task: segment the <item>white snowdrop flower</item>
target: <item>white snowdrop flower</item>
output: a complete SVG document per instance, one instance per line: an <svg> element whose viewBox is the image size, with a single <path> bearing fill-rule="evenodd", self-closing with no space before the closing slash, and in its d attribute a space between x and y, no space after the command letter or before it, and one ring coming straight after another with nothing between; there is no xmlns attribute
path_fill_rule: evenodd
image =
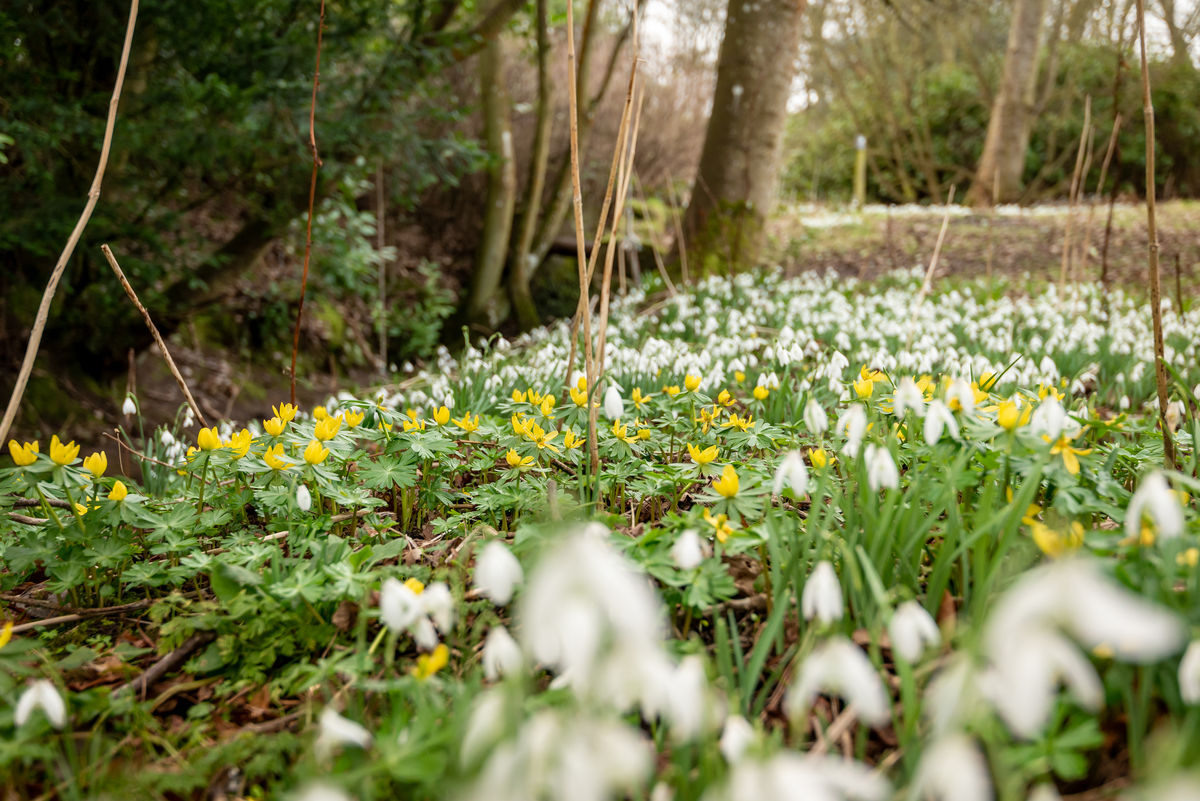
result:
<svg viewBox="0 0 1200 801"><path fill-rule="evenodd" d="M810 433L818 436L822 434L827 430L829 425L828 416L823 407L810 397L807 402L803 414L803 419L806 427Z"/></svg>
<svg viewBox="0 0 1200 801"><path fill-rule="evenodd" d="M433 623L429 617L422 615L413 624L409 629L414 641L420 650L425 651L431 651L437 646L438 642L437 632Z"/></svg>
<svg viewBox="0 0 1200 801"><path fill-rule="evenodd" d="M808 471L802 456L798 451L793 450L788 452L777 468L774 479L772 493L779 496L785 487L792 489L793 497L798 500L803 498L807 488L808 478Z"/></svg>
<svg viewBox="0 0 1200 801"><path fill-rule="evenodd" d="M122 414L127 417L131 417L137 413L137 405L132 395L126 395L122 408Z"/></svg>
<svg viewBox="0 0 1200 801"><path fill-rule="evenodd" d="M320 783L308 785L297 794L288 796L291 801L354 801L353 797L341 789L329 784Z"/></svg>
<svg viewBox="0 0 1200 801"><path fill-rule="evenodd" d="M708 697L708 682L702 657L694 654L684 658L673 671L668 687L666 717L670 725L672 737L678 742L688 741L700 736L713 715L713 709Z"/></svg>
<svg viewBox="0 0 1200 801"><path fill-rule="evenodd" d="M185 410L182 427L186 429L191 427L195 422L195 418L194 413L190 405L185 408Z"/></svg>
<svg viewBox="0 0 1200 801"><path fill-rule="evenodd" d="M962 378L958 378L951 383L947 392L947 402L957 400L964 414L969 415L975 410L975 399L974 390L970 382Z"/></svg>
<svg viewBox="0 0 1200 801"><path fill-rule="evenodd" d="M865 455L868 474L867 477L868 485L874 492L881 488L896 489L899 485L899 474L898 469L889 451L886 447L869 443L866 447Z"/></svg>
<svg viewBox="0 0 1200 801"><path fill-rule="evenodd" d="M302 511L306 512L310 510L312 505L312 497L310 492L306 485L302 483L297 486L296 497L297 507Z"/></svg>
<svg viewBox="0 0 1200 801"><path fill-rule="evenodd" d="M804 586L801 599L802 612L806 620L818 619L820 623L827 625L841 619L844 613L842 590L835 570L829 561L823 559L815 567Z"/></svg>
<svg viewBox="0 0 1200 801"><path fill-rule="evenodd" d="M747 749L757 738L756 732L748 721L740 715L731 715L725 721L719 743L720 752L728 763L732 764L738 762Z"/></svg>
<svg viewBox="0 0 1200 801"><path fill-rule="evenodd" d="M844 452L856 456L861 446L862 439L866 431L867 423L866 412L861 405L855 404L844 412L838 421L838 430L846 436L846 442L843 448Z"/></svg>
<svg viewBox="0 0 1200 801"><path fill-rule="evenodd" d="M939 442L944 431L948 430L952 438L957 440L960 434L957 421L953 414L943 402L935 399L930 403L925 416L923 431L925 442L930 445L934 445Z"/></svg>
<svg viewBox="0 0 1200 801"><path fill-rule="evenodd" d="M515 588L523 579L523 571L521 565L504 544L496 540L492 540L483 547L476 559L473 580L473 587L494 603L501 606L509 604Z"/></svg>
<svg viewBox="0 0 1200 801"><path fill-rule="evenodd" d="M439 631L446 633L452 628L455 610L455 603L448 586L443 582L436 582L426 587L419 596L423 613L429 617Z"/></svg>
<svg viewBox="0 0 1200 801"><path fill-rule="evenodd" d="M1192 704L1200 704L1200 640L1194 640L1188 647L1180 663L1178 674L1181 696L1185 703Z"/></svg>
<svg viewBox="0 0 1200 801"><path fill-rule="evenodd" d="M918 767L914 783L915 794L932 801L991 801L994 795L989 770L984 757L978 746L966 735L954 734L940 738L927 748Z"/></svg>
<svg viewBox="0 0 1200 801"><path fill-rule="evenodd" d="M786 705L790 717L795 720L807 712L816 696L821 693L838 695L854 707L859 719L871 726L882 726L890 719L891 706L887 691L870 660L860 648L844 637L834 637L819 645L802 664L797 679L788 691Z"/></svg>
<svg viewBox="0 0 1200 801"><path fill-rule="evenodd" d="M680 534L670 551L672 559L677 567L682 570L691 570L697 567L703 562L704 554L700 538L695 530L688 529Z"/></svg>
<svg viewBox="0 0 1200 801"><path fill-rule="evenodd" d="M666 782L659 781L653 787L650 794L649 801L672 801L674 797L674 791Z"/></svg>
<svg viewBox="0 0 1200 801"><path fill-rule="evenodd" d="M923 416L925 402L923 393L911 377L903 377L894 391L893 410L896 417L903 418L910 409L918 416Z"/></svg>
<svg viewBox="0 0 1200 801"><path fill-rule="evenodd" d="M370 732L360 724L344 717L331 707L325 707L319 718L319 733L314 746L317 753L327 757L339 745L350 745L365 749L370 747L373 738Z"/></svg>
<svg viewBox="0 0 1200 801"><path fill-rule="evenodd" d="M963 723L976 717L980 709L988 704L979 685L977 668L973 661L963 653L952 653L945 667L937 672L927 687L922 705L922 713L930 722L933 733L939 735L960 729Z"/></svg>
<svg viewBox="0 0 1200 801"><path fill-rule="evenodd" d="M835 351L831 356L828 364L830 376L840 378L850 363L848 358L839 351Z"/></svg>
<svg viewBox="0 0 1200 801"><path fill-rule="evenodd" d="M494 681L504 676L514 674L522 669L524 659L519 646L516 641L503 626L495 626L489 632L485 640L483 651L483 664L485 676L488 681Z"/></svg>
<svg viewBox="0 0 1200 801"><path fill-rule="evenodd" d="M23 726L30 718L34 710L40 709L54 728L63 729L66 723L66 705L55 686L48 680L40 679L32 682L19 699L14 715L14 723L18 726Z"/></svg>
<svg viewBox="0 0 1200 801"><path fill-rule="evenodd" d="M1165 416L1169 432L1173 433L1177 430L1183 418L1186 408L1182 401L1173 401L1168 404Z"/></svg>
<svg viewBox="0 0 1200 801"><path fill-rule="evenodd" d="M1030 792L1027 801L1061 801L1061 797L1057 791L1053 784L1043 783L1034 787Z"/></svg>
<svg viewBox="0 0 1200 801"><path fill-rule="evenodd" d="M475 697L460 747L460 761L465 766L475 764L487 747L495 743L504 733L509 722L507 698L501 687L482 691Z"/></svg>
<svg viewBox="0 0 1200 801"><path fill-rule="evenodd" d="M802 755L787 751L781 751L766 759L742 759L733 766L725 786L704 797L713 801L850 801L884 801L891 797L891 786L879 773L858 762L828 756Z"/></svg>
<svg viewBox="0 0 1200 801"><path fill-rule="evenodd" d="M1118 402L1118 407L1120 411L1126 411L1130 408L1131 404L1130 400L1128 396L1123 395Z"/></svg>
<svg viewBox="0 0 1200 801"><path fill-rule="evenodd" d="M926 648L940 644L940 634L937 624L921 604L912 599L902 604L897 608L888 624L888 631L893 650L902 658L911 663L918 661Z"/></svg>
<svg viewBox="0 0 1200 801"><path fill-rule="evenodd" d="M1030 426L1033 433L1047 436L1052 440L1057 439L1063 430L1067 422L1067 415L1060 402L1051 394L1045 398L1034 411L1030 420Z"/></svg>
<svg viewBox="0 0 1200 801"><path fill-rule="evenodd" d="M1178 498L1172 490L1163 474L1156 471L1145 477L1132 497L1126 511L1125 524L1126 536L1136 538L1140 536L1143 518L1148 516L1154 523L1155 532L1159 538L1168 539L1176 537L1182 533L1184 524L1182 509Z"/></svg>
<svg viewBox="0 0 1200 801"><path fill-rule="evenodd" d="M414 625L423 612L420 598L411 588L394 578L388 578L383 583L380 595L380 616L384 623L393 631L404 632Z"/></svg>
<svg viewBox="0 0 1200 801"><path fill-rule="evenodd" d="M624 417L624 404L620 392L620 388L614 384L610 384L605 393L603 407L606 415L609 419L618 420Z"/></svg>
<svg viewBox="0 0 1200 801"><path fill-rule="evenodd" d="M1194 398L1200 401L1200 382L1193 387L1192 393Z"/></svg>

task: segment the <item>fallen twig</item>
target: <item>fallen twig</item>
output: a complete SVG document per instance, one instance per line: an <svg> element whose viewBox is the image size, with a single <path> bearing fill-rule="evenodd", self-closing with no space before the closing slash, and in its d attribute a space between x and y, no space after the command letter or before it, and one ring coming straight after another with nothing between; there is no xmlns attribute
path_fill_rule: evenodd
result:
<svg viewBox="0 0 1200 801"><path fill-rule="evenodd" d="M146 689L164 675L183 663L193 651L210 642L216 638L216 633L211 631L201 631L193 634L178 647L163 657L136 678L116 689L113 693L114 697L131 690L136 691L139 695L143 695Z"/></svg>
<svg viewBox="0 0 1200 801"><path fill-rule="evenodd" d="M79 621L94 618L118 615L147 608L156 603L158 599L148 599L118 606L89 609L82 609L70 614L32 621L14 626L12 630L14 634L41 627Z"/></svg>

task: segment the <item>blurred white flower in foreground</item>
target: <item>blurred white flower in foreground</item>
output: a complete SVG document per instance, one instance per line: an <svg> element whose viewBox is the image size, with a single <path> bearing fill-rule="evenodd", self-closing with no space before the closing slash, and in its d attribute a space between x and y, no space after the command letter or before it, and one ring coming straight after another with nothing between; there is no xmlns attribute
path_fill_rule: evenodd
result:
<svg viewBox="0 0 1200 801"><path fill-rule="evenodd" d="M751 724L742 715L731 715L726 719L719 742L719 748L726 761L732 764L740 760L745 751L755 740L757 736Z"/></svg>
<svg viewBox="0 0 1200 801"><path fill-rule="evenodd" d="M799 451L792 450L788 452L780 463L775 473L772 493L779 496L785 488L791 488L794 499L802 499L806 491L809 478L807 468Z"/></svg>
<svg viewBox="0 0 1200 801"><path fill-rule="evenodd" d="M842 618L844 610L842 592L837 574L831 563L823 559L815 567L804 586L801 599L801 609L806 621L816 618L822 623L827 625Z"/></svg>
<svg viewBox="0 0 1200 801"><path fill-rule="evenodd" d="M858 801L883 801L891 797L891 788L887 780L877 772L857 762L831 757L812 755L803 756L790 751L781 751L766 759L744 759L735 763L724 786L706 793L702 798L706 801L841 801L846 798Z"/></svg>
<svg viewBox="0 0 1200 801"><path fill-rule="evenodd" d="M313 784L307 786L297 794L288 796L292 801L353 801L353 797L335 786L326 784Z"/></svg>
<svg viewBox="0 0 1200 801"><path fill-rule="evenodd" d="M1102 688L1091 663L1075 643L1090 651L1102 647L1119 660L1147 663L1156 661L1179 651L1186 631L1175 614L1132 593L1103 574L1097 563L1084 559L1063 559L1038 567L1023 575L999 600L984 627L984 649L991 666L982 683L985 694L1015 734L1029 738L1036 736L1049 718L1059 680L1065 682L1084 706L1095 709L1103 701Z"/></svg>
<svg viewBox="0 0 1200 801"><path fill-rule="evenodd" d="M910 376L901 379L894 392L893 412L896 417L903 418L907 411L912 411L919 417L924 414L924 395L914 380Z"/></svg>
<svg viewBox="0 0 1200 801"><path fill-rule="evenodd" d="M18 701L14 716L14 723L18 726L24 725L36 709L41 709L53 727L61 729L66 725L66 706L64 700L50 680L40 679L33 682L23 693Z"/></svg>
<svg viewBox="0 0 1200 801"><path fill-rule="evenodd" d="M488 681L494 681L501 677L512 674L521 670L524 660L519 645L504 626L495 626L489 632L485 640L482 658L485 676Z"/></svg>
<svg viewBox="0 0 1200 801"><path fill-rule="evenodd" d="M419 647L425 650L432 650L438 643L435 627L445 634L453 625L454 601L448 587L440 582L431 585L427 588L414 580L403 583L394 578L388 578L383 583L380 595L380 616L386 626L398 633L409 632Z"/></svg>
<svg viewBox="0 0 1200 801"><path fill-rule="evenodd" d="M896 489L899 485L899 473L896 465L889 451L886 447L871 443L866 446L865 455L867 470L867 483L871 490L876 491L882 488L889 489Z"/></svg>
<svg viewBox="0 0 1200 801"><path fill-rule="evenodd" d="M329 755L338 745L352 745L364 749L370 747L373 737L365 727L344 717L331 707L325 707L319 718L319 733L313 748L321 755Z"/></svg>
<svg viewBox="0 0 1200 801"><path fill-rule="evenodd" d="M704 557L703 546L699 536L695 530L687 529L680 534L670 551L672 559L678 568L682 570L691 570L699 566L703 561Z"/></svg>
<svg viewBox="0 0 1200 801"><path fill-rule="evenodd" d="M865 410L861 405L855 404L844 412L838 420L838 431L845 435L846 442L841 450L846 453L856 457L860 449L867 426L867 419Z"/></svg>
<svg viewBox="0 0 1200 801"><path fill-rule="evenodd" d="M1061 801L1061 797L1054 786L1054 785L1047 783L1036 785L1030 792L1027 801Z"/></svg>
<svg viewBox="0 0 1200 801"><path fill-rule="evenodd" d="M983 755L976 744L965 735L955 734L942 737L926 748L918 767L914 783L915 795L931 801L991 801L993 794L990 775Z"/></svg>
<svg viewBox="0 0 1200 801"><path fill-rule="evenodd" d="M1160 538L1165 539L1177 537L1182 533L1184 524L1182 509L1178 498L1172 490L1163 474L1156 471L1145 477L1132 497L1126 511L1125 524L1126 536L1139 539L1144 517L1148 517L1153 521L1155 534Z"/></svg>
<svg viewBox="0 0 1200 801"><path fill-rule="evenodd" d="M960 435L957 421L946 405L939 400L934 400L930 404L926 413L923 429L924 440L927 444L933 445L940 441L944 430L948 430L952 439L957 440Z"/></svg>
<svg viewBox="0 0 1200 801"><path fill-rule="evenodd" d="M1067 422L1066 412L1055 396L1051 395L1044 399L1034 411L1030 420L1030 428L1034 434L1047 436L1052 440L1057 439L1062 432Z"/></svg>
<svg viewBox="0 0 1200 801"><path fill-rule="evenodd" d="M962 378L958 378L951 383L947 392L947 399L948 405L953 406L956 400L964 415L969 415L973 413L975 408L975 399L974 390L970 382Z"/></svg>
<svg viewBox="0 0 1200 801"><path fill-rule="evenodd" d="M835 637L821 644L806 658L801 666L796 680L788 691L785 704L789 715L795 721L806 713L817 695L823 693L837 695L853 706L858 719L872 726L881 726L891 719L891 708L889 696L875 668L863 651L844 637Z"/></svg>
<svg viewBox="0 0 1200 801"><path fill-rule="evenodd" d="M806 404L803 415L805 425L810 433L817 435L824 433L828 428L828 416L823 407L810 397Z"/></svg>
<svg viewBox="0 0 1200 801"><path fill-rule="evenodd" d="M483 547L476 559L473 577L473 587L494 603L501 606L508 604L512 597L514 589L523 580L523 570L518 560L500 541L492 540Z"/></svg>
<svg viewBox="0 0 1200 801"><path fill-rule="evenodd" d="M1192 704L1200 704L1200 640L1194 640L1189 645L1180 663L1178 674L1181 696L1185 703Z"/></svg>
<svg viewBox="0 0 1200 801"><path fill-rule="evenodd" d="M464 795L464 801L527 801L532 798L559 801L601 801L633 794L649 776L653 765L653 747L638 731L616 720L594 717L572 711L542 710L524 722L514 738L500 742L487 757L477 778Z"/></svg>
<svg viewBox="0 0 1200 801"><path fill-rule="evenodd" d="M894 613L888 625L888 631L894 653L910 663L917 661L928 647L937 646L940 642L940 633L937 624L925 609L914 599L900 605Z"/></svg>

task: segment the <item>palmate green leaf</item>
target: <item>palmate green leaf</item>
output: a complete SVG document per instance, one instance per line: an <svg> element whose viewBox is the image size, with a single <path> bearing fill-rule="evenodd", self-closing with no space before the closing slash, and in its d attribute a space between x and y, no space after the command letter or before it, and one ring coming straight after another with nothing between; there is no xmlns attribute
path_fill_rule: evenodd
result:
<svg viewBox="0 0 1200 801"><path fill-rule="evenodd" d="M361 464L356 474L365 486L372 489L386 491L393 488L406 489L415 485L417 478L417 469L415 465L406 461L401 461L392 457L385 457L377 461Z"/></svg>

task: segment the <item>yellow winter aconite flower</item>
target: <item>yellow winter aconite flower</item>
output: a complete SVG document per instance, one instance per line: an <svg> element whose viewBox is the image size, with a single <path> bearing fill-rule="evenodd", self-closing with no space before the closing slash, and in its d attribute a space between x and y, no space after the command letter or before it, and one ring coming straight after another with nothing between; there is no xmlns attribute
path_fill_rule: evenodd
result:
<svg viewBox="0 0 1200 801"><path fill-rule="evenodd" d="M339 432L341 425L341 417L326 416L317 423L314 428L314 435L318 440L327 441L333 438Z"/></svg>
<svg viewBox="0 0 1200 801"><path fill-rule="evenodd" d="M518 390L514 389L512 393L511 398L514 403L521 403L525 402L526 398L526 394Z"/></svg>
<svg viewBox="0 0 1200 801"><path fill-rule="evenodd" d="M447 406L443 405L434 411L433 416L435 423L439 425L446 425L450 420L451 414Z"/></svg>
<svg viewBox="0 0 1200 801"><path fill-rule="evenodd" d="M814 468L820 469L825 468L832 460L824 448L816 448L809 451L809 456L810 462Z"/></svg>
<svg viewBox="0 0 1200 801"><path fill-rule="evenodd" d="M735 381L739 384L744 382L746 378L746 374L742 371L735 371L734 375Z"/></svg>
<svg viewBox="0 0 1200 801"><path fill-rule="evenodd" d="M449 653L446 644L439 644L431 653L418 656L414 674L419 680L425 680L431 677L447 665Z"/></svg>
<svg viewBox="0 0 1200 801"><path fill-rule="evenodd" d="M56 433L52 438L50 446L50 458L58 465L68 465L77 458L80 448L73 440L66 444L61 443Z"/></svg>
<svg viewBox="0 0 1200 801"><path fill-rule="evenodd" d="M664 386L662 391L668 395L668 396L673 397L677 396L681 391L679 386L675 385L668 386Z"/></svg>
<svg viewBox="0 0 1200 801"><path fill-rule="evenodd" d="M719 542L724 543L734 531L728 523L728 515L724 514L713 516L708 508L703 509L704 520L714 528L715 537Z"/></svg>
<svg viewBox="0 0 1200 801"><path fill-rule="evenodd" d="M1084 528L1082 524L1076 521L1071 523L1065 531L1059 531L1054 529L1042 522L1034 520L1030 524L1034 541L1042 552L1052 558L1057 558L1078 548L1084 543Z"/></svg>
<svg viewBox="0 0 1200 801"><path fill-rule="evenodd" d="M732 413L729 418L722 425L723 428L736 428L744 432L753 425L753 417L749 415L744 418Z"/></svg>
<svg viewBox="0 0 1200 801"><path fill-rule="evenodd" d="M541 413L544 417L549 418L553 416L552 413L556 403L556 399L554 395L548 394L543 397L539 407Z"/></svg>
<svg viewBox="0 0 1200 801"><path fill-rule="evenodd" d="M564 435L563 445L566 449L571 450L580 447L585 441L581 438L576 436L573 430L567 429Z"/></svg>
<svg viewBox="0 0 1200 801"><path fill-rule="evenodd" d="M410 408L406 412L408 419L402 421L404 432L420 431L424 431L426 427L425 421L419 417L416 411Z"/></svg>
<svg viewBox="0 0 1200 801"><path fill-rule="evenodd" d="M121 481L117 480L108 494L108 499L114 501L121 501L125 499L128 494L128 490L125 484Z"/></svg>
<svg viewBox="0 0 1200 801"><path fill-rule="evenodd" d="M303 454L305 461L310 464L315 465L322 463L328 457L330 453L329 449L322 446L320 440L314 439L307 446Z"/></svg>
<svg viewBox="0 0 1200 801"><path fill-rule="evenodd" d="M538 406L542 403L543 397L542 395L531 388L527 388L525 395L527 400L531 405Z"/></svg>
<svg viewBox="0 0 1200 801"><path fill-rule="evenodd" d="M12 620L5 622L3 627L0 631L0 650L9 643L12 637L12 633L14 625Z"/></svg>
<svg viewBox="0 0 1200 801"><path fill-rule="evenodd" d="M32 464L36 461L39 450L38 441L28 442L19 445L15 439L10 441L8 445L11 457L16 465L20 467L28 466Z"/></svg>
<svg viewBox="0 0 1200 801"><path fill-rule="evenodd" d="M468 411L461 419L451 421L466 433L472 433L478 429L480 424L480 418L477 413L473 419Z"/></svg>
<svg viewBox="0 0 1200 801"><path fill-rule="evenodd" d="M510 420L514 434L527 438L531 436L533 420L516 413L512 415Z"/></svg>
<svg viewBox="0 0 1200 801"><path fill-rule="evenodd" d="M701 408L699 417L694 418L694 422L699 423L703 433L707 434L709 429L716 421L720 415L720 410L714 406L712 410L705 407Z"/></svg>
<svg viewBox="0 0 1200 801"><path fill-rule="evenodd" d="M728 499L734 498L739 493L740 483L738 474L732 465L728 464L723 469L720 478L713 481L712 488L719 494Z"/></svg>
<svg viewBox="0 0 1200 801"><path fill-rule="evenodd" d="M642 406L648 402L652 395L644 395L639 387L632 390L631 396L631 400L637 409L640 411Z"/></svg>
<svg viewBox="0 0 1200 801"><path fill-rule="evenodd" d="M586 386L578 388L570 388L569 391L570 397L573 403L579 407L585 407L587 403L587 395ZM585 383L585 379L581 379L580 382Z"/></svg>
<svg viewBox="0 0 1200 801"><path fill-rule="evenodd" d="M735 401L733 397L727 389L722 389L717 398L717 403L724 407L728 407L733 405Z"/></svg>
<svg viewBox="0 0 1200 801"><path fill-rule="evenodd" d="M253 436L249 430L243 428L242 430L231 436L230 440L225 443L233 452L235 458L239 459L245 456L248 452L253 439Z"/></svg>
<svg viewBox="0 0 1200 801"><path fill-rule="evenodd" d="M410 590L415 595L421 595L425 589L425 585L418 579L414 577L409 577L403 582L404 586Z"/></svg>
<svg viewBox="0 0 1200 801"><path fill-rule="evenodd" d="M766 386L761 384L756 386L753 391L753 396L756 400L763 401L769 396L769 388Z"/></svg>
<svg viewBox="0 0 1200 801"><path fill-rule="evenodd" d="M265 432L272 436L279 436L284 430L286 423L279 417L277 416L263 421L263 427Z"/></svg>
<svg viewBox="0 0 1200 801"><path fill-rule="evenodd" d="M1050 453L1054 455L1061 455L1065 467L1070 474L1076 475L1081 471L1077 456L1090 454L1092 449L1080 449L1073 447L1072 441L1082 433L1081 431L1074 434L1062 433L1057 440L1052 441L1048 435L1043 435L1043 439L1047 442L1052 442Z"/></svg>
<svg viewBox="0 0 1200 801"><path fill-rule="evenodd" d="M218 430L216 426L209 428L202 428L199 432L197 438L197 444L200 450L205 451L210 451L222 447Z"/></svg>
<svg viewBox="0 0 1200 801"><path fill-rule="evenodd" d="M529 438L539 449L549 449L556 453L559 452L558 447L553 444L553 440L557 437L559 432L555 431L547 432L539 425L533 424L530 431Z"/></svg>
<svg viewBox="0 0 1200 801"><path fill-rule="evenodd" d="M628 436L628 426L621 424L619 419L614 422L611 432L616 438L627 444L632 444L634 440Z"/></svg>
<svg viewBox="0 0 1200 801"><path fill-rule="evenodd" d="M1047 396L1052 396L1061 402L1065 397L1064 393L1061 392L1051 384L1040 384L1038 391L1038 398L1044 400Z"/></svg>
<svg viewBox="0 0 1200 801"><path fill-rule="evenodd" d="M365 411L350 409L345 411L343 418L345 423L348 428L356 427L362 423L365 418Z"/></svg>
<svg viewBox="0 0 1200 801"><path fill-rule="evenodd" d="M690 392L694 392L699 389L702 380L700 376L690 374L685 375L684 385L685 389Z"/></svg>
<svg viewBox="0 0 1200 801"><path fill-rule="evenodd" d="M687 449L692 461L701 466L707 465L712 462L717 458L718 452L716 445L711 445L702 450L696 445L689 443Z"/></svg>
<svg viewBox="0 0 1200 801"><path fill-rule="evenodd" d="M650 439L652 435L651 429L647 428L642 428L637 431L637 438L640 440L645 441Z"/></svg>
<svg viewBox="0 0 1200 801"><path fill-rule="evenodd" d="M1009 399L1000 403L997 408L997 423L1007 431L1011 432L1029 422L1032 412L1032 405L1026 404L1023 412L1019 407L1014 399Z"/></svg>
<svg viewBox="0 0 1200 801"><path fill-rule="evenodd" d="M1176 563L1179 565L1194 568L1200 563L1200 548L1195 547L1191 547L1176 555Z"/></svg>
<svg viewBox="0 0 1200 801"><path fill-rule="evenodd" d="M532 456L521 457L514 449L509 449L505 456L505 459L508 465L513 468L521 468L531 465L534 461Z"/></svg>
<svg viewBox="0 0 1200 801"><path fill-rule="evenodd" d="M96 478L102 477L108 467L107 455L103 452L94 452L90 456L83 458L82 467L89 472Z"/></svg>
<svg viewBox="0 0 1200 801"><path fill-rule="evenodd" d="M322 421L330 417L325 407L318 405L312 411L312 416L315 421Z"/></svg>
<svg viewBox="0 0 1200 801"><path fill-rule="evenodd" d="M272 412L277 417L285 424L291 421L296 415L298 411L298 406L288 403L282 403L277 407L272 405Z"/></svg>
<svg viewBox="0 0 1200 801"><path fill-rule="evenodd" d="M272 446L265 451L263 455L264 462L273 470L284 470L292 466L283 460L284 452L284 447L281 442Z"/></svg>
<svg viewBox="0 0 1200 801"><path fill-rule="evenodd" d="M81 503L77 502L74 505L75 512L80 516L85 515L89 511L87 507Z"/></svg>
<svg viewBox="0 0 1200 801"><path fill-rule="evenodd" d="M865 364L860 368L859 379L862 380L868 380L874 383L882 382L887 380L886 375L880 370L871 370Z"/></svg>
<svg viewBox="0 0 1200 801"><path fill-rule="evenodd" d="M864 378L854 382L853 387L856 396L860 399L865 399L870 398L873 393L874 387L874 382L868 378Z"/></svg>

